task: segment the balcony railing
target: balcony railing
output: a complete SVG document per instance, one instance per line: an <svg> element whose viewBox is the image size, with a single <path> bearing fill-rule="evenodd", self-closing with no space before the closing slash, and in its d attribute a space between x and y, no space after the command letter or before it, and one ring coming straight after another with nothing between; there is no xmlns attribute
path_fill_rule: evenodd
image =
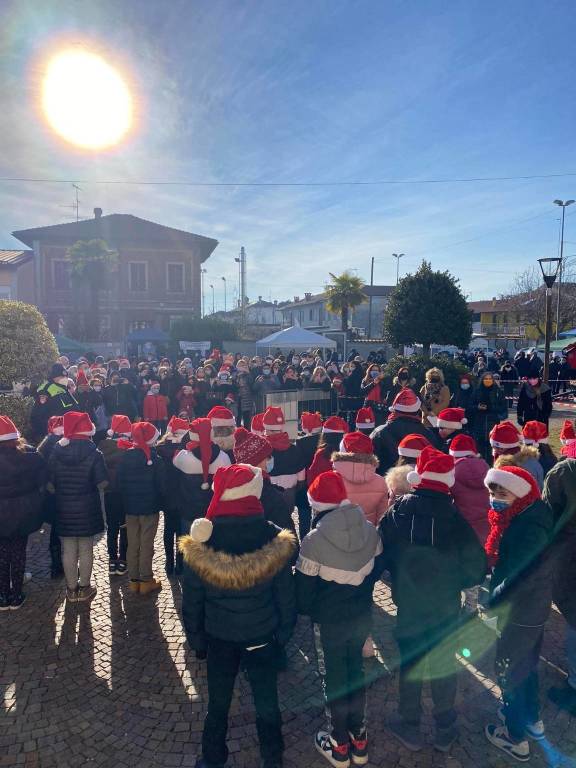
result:
<svg viewBox="0 0 576 768"><path fill-rule="evenodd" d="M480 333L484 334L487 336L498 338L526 338L526 330L525 325L520 325L516 324L512 325L508 324L492 324L480 323Z"/></svg>

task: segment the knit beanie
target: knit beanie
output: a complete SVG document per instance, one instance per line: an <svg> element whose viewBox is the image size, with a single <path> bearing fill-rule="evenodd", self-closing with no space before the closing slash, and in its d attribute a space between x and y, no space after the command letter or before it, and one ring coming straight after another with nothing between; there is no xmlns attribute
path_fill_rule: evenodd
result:
<svg viewBox="0 0 576 768"><path fill-rule="evenodd" d="M256 466L272 455L273 449L269 441L258 435L250 432L242 427L238 427L234 433L234 455L235 461L239 464L247 464Z"/></svg>

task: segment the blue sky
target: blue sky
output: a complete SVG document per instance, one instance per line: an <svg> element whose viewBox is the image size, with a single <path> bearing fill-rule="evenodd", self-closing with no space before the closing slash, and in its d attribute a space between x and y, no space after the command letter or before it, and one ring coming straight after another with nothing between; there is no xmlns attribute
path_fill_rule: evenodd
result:
<svg viewBox="0 0 576 768"><path fill-rule="evenodd" d="M330 273L352 267L367 280L371 256L376 257L375 282L389 284L396 278L392 252L404 252L402 271L413 271L424 257L457 275L470 298L487 298L506 290L516 273L557 251L559 210L551 200L576 196L576 177L503 182L292 187L190 187L99 184L95 181L323 182L511 176L576 173L574 91L576 15L572 0L403 0L170 0L101 0L97 3L45 0L3 0L0 13L0 96L3 106L0 177L82 179L81 215L88 216L94 207L136 215L217 238L221 244L207 264L209 278L215 279L217 307L223 308L222 275L228 277L229 299L237 283L235 257L243 244L248 253L248 296L281 299L321 290ZM38 89L46 53L73 41L98 49L127 74L138 106L138 126L131 138L112 151L89 155L60 142L46 125L38 112ZM66 185L3 181L0 185L0 248L16 246L11 230L65 221L73 190ZM567 253L576 253L576 204L566 216Z"/></svg>

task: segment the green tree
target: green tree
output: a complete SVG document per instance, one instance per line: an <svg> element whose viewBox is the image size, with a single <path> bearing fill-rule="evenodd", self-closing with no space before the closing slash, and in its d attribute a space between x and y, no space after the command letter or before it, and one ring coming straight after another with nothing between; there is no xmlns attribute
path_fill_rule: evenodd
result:
<svg viewBox="0 0 576 768"><path fill-rule="evenodd" d="M348 325L350 310L363 303L367 298L363 291L363 280L349 271L346 271L338 276L330 272L331 283L325 286L325 290L327 297L326 308L331 312L341 316L341 327L344 332L348 332Z"/></svg>
<svg viewBox="0 0 576 768"><path fill-rule="evenodd" d="M430 263L423 261L416 273L405 276L391 295L384 317L384 336L393 346L422 344L424 357L429 357L431 344L453 345L464 349L469 346L472 336L472 315L467 306L466 298L461 291L458 280L448 272L433 271Z"/></svg>
<svg viewBox="0 0 576 768"><path fill-rule="evenodd" d="M58 358L58 350L54 337L48 328L43 316L36 307L23 302L0 300L0 389L11 389L14 382L30 381L34 383L41 383L45 378L51 366Z"/></svg>
<svg viewBox="0 0 576 768"><path fill-rule="evenodd" d="M67 250L67 258L71 263L71 281L77 292L77 298L84 308L82 312L84 317L83 332L78 336L86 336L81 340L99 340L99 292L109 287L111 274L117 271L118 265L118 252L109 249L107 243L100 238L87 241L79 240Z"/></svg>
<svg viewBox="0 0 576 768"><path fill-rule="evenodd" d="M192 317L186 318L173 323L170 333L174 341L211 341L213 344L227 340L235 340L238 338L237 327L231 323L215 318L208 317L200 319Z"/></svg>

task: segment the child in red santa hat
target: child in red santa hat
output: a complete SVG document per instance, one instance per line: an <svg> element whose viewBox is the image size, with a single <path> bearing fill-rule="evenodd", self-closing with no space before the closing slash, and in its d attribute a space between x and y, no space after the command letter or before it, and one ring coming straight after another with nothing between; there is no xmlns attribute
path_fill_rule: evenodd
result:
<svg viewBox="0 0 576 768"><path fill-rule="evenodd" d="M273 463L269 473L271 482L284 490L285 498L291 510L295 507L297 490L303 486L305 481L305 467L301 452L297 446L293 444L286 430L286 425L284 413L280 407L269 406L264 414L263 421L265 436L272 446L273 450L272 457Z"/></svg>
<svg viewBox="0 0 576 768"><path fill-rule="evenodd" d="M303 540L296 568L296 581L299 612L310 616L319 627L318 655L325 663L324 689L330 714L331 728L316 733L315 746L319 753L334 766L362 765L368 763L368 741L365 718L366 699L362 655L363 647L370 632L373 587L382 570L380 562L382 547L377 530L367 521L361 508L349 500L343 479L335 470L318 475L309 488L308 494L313 513L313 528Z"/></svg>
<svg viewBox="0 0 576 768"><path fill-rule="evenodd" d="M54 495L47 492L44 496L44 521L50 524L49 550L51 565L50 574L52 579L61 578L64 574L61 552L61 542L57 532L56 523L56 512L55 499ZM51 416L48 420L48 433L38 446L37 450L47 463L54 447L63 435L63 416Z"/></svg>
<svg viewBox="0 0 576 768"><path fill-rule="evenodd" d="M86 413L70 411L63 415L63 435L53 449L48 462L48 490L55 494L56 514L56 527L62 543L62 559L67 585L67 601L72 602L92 601L98 590L90 584L92 572L94 536L104 531L104 522L100 494L108 485L108 474L102 454L92 440L96 428Z"/></svg>
<svg viewBox="0 0 576 768"><path fill-rule="evenodd" d="M164 461L166 474L166 485L165 504L163 509L164 523L163 541L165 554L165 569L167 576L182 574L182 557L178 550L178 538L185 532L183 522L178 507L178 486L181 473L173 464L173 460L176 454L185 447L189 437L190 424L187 419L173 416L168 423L166 434L157 442L157 451Z"/></svg>
<svg viewBox="0 0 576 768"><path fill-rule="evenodd" d="M457 687L455 660L457 629L460 619L462 590L483 582L486 570L486 558L482 547L472 529L455 507L450 492L455 480L454 458L427 446L422 450L414 471L407 474L413 490L396 502L380 524L385 564L392 577L392 595L397 608L396 637L400 653L398 714L391 717L388 723L389 730L404 746L413 751L420 751L424 745L420 731L422 686L427 665L431 670L431 687L436 725L435 748L447 753L457 736L455 702Z"/></svg>
<svg viewBox="0 0 576 768"><path fill-rule="evenodd" d="M541 740L545 737L544 725L540 719L537 669L545 625L551 608L553 578L555 565L549 549L554 527L553 511L540 499L540 492L534 478L524 469L512 465L490 469L484 481L490 493L489 523L491 527L485 546L492 572L490 587L490 610L496 614L500 634L496 655L496 667L504 704L498 714L503 724L487 725L485 735L492 744L518 760L527 761L530 755L529 739Z"/></svg>
<svg viewBox="0 0 576 768"><path fill-rule="evenodd" d="M123 501L128 539L127 566L130 579L129 587L132 592L144 595L161 589L163 584L154 578L153 569L154 541L159 522L159 511L163 507L166 488L165 466L162 459L156 452L155 446L160 435L159 430L151 423L144 421L133 424L130 439L118 439L118 447L125 452L117 468L117 482Z"/></svg>
<svg viewBox="0 0 576 768"><path fill-rule="evenodd" d="M208 706L202 738L202 756L197 764L197 768L212 768L225 765L228 757L226 738L229 711L236 678L240 669L244 670L253 692L258 736L264 766L281 766L284 747L277 691L277 649L288 641L296 620L295 593L291 562L296 544L294 533L278 528L266 520L260 499L263 485L262 470L248 465L237 464L216 470L213 485L214 493L205 517L194 522L190 535L179 540L185 564L182 588L182 617L187 640L191 648L202 655L207 652Z"/></svg>

